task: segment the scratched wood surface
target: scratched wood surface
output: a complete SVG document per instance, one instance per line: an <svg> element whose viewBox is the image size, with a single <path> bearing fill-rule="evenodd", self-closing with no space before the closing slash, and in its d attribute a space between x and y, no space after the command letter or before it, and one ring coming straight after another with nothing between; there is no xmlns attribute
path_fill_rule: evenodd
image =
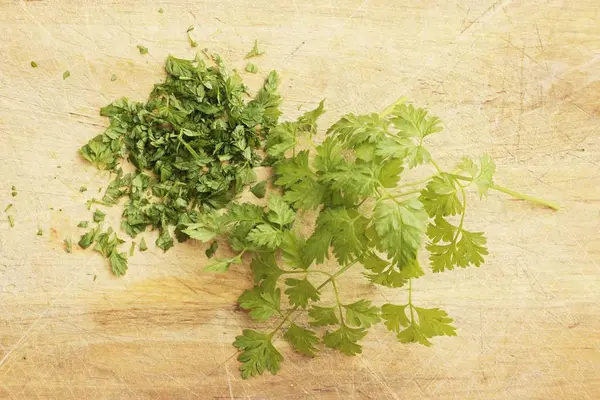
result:
<svg viewBox="0 0 600 400"><path fill-rule="evenodd" d="M485 399L600 399L600 308L599 304L600 222L600 13L597 1L368 1L162 1L0 0L0 205L14 204L15 227L10 229L6 213L0 213L0 399L181 399L185 398L326 399L480 398ZM346 112L377 111L401 94L428 108L444 120L445 131L430 140L434 155L448 168L463 155L492 154L498 165L497 182L560 203L563 210L554 212L492 193L486 202L470 199L469 227L487 231L491 253L484 267L430 276L415 282L415 301L424 306L442 306L455 318L459 337L438 339L431 348L400 344L380 327L365 338L363 356L349 358L326 350L314 361L293 354L280 339L277 343L287 358L279 375L242 381L231 341L251 321L233 305L237 297L250 283L247 265L219 276L202 273L203 246L182 243L165 254L154 250L131 257L129 274L119 280L109 274L105 261L90 251L63 252L62 239L82 234L74 225L91 217L84 204L108 179L78 158L76 149L107 126L97 109L120 96L143 100L155 82L163 79L162 65L166 55L193 56L184 32L193 23L199 44L221 54L231 67L243 68L243 57L257 37L268 53L256 61L262 73L275 68L282 74L285 116L295 117L301 104L309 106L326 97L328 109L323 126ZM383 291L360 282L358 271L347 280L346 298L367 294L379 303L404 299L404 291ZM139 55L136 44L148 46L149 55ZM254 88L262 76L245 76ZM119 217L116 209L109 215L115 225ZM77 190L82 184L90 189L84 194ZM62 80L63 71L70 70L70 78ZM19 193L12 199L11 186Z"/></svg>

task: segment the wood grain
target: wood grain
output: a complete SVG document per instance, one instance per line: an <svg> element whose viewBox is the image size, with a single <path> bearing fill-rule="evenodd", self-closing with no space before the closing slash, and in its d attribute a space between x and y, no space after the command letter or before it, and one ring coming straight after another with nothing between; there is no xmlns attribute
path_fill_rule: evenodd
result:
<svg viewBox="0 0 600 400"><path fill-rule="evenodd" d="M372 0L340 1L163 1L1 0L0 13L0 204L14 203L15 228L9 228L6 213L0 213L0 399L189 399L402 399L407 398L558 399L600 399L600 291L600 137L600 9L596 1L410 1ZM77 221L91 218L84 204L109 178L82 162L75 151L108 123L98 115L98 108L121 96L142 100L161 77L165 55L193 56L184 32L191 23L200 45L221 54L229 65L243 69L243 57L256 37L268 53L256 61L262 73L275 68L283 75L284 114L290 118L327 97L326 125L347 112L378 110L401 94L430 109L444 121L445 130L430 141L436 157L447 167L464 155L492 154L498 165L497 182L562 204L561 212L552 212L493 193L485 203L472 199L468 227L487 231L491 253L484 267L433 275L415 282L414 299L424 306L443 306L457 321L459 337L438 339L431 348L400 344L382 329L376 329L365 339L363 355L351 359L326 350L315 361L293 354L282 341L277 342L287 359L279 375L242 381L231 340L251 321L233 305L239 293L251 284L247 265L223 275L201 274L203 246L183 243L165 254L155 251L133 256L128 274L119 280L110 275L102 258L79 249L68 255L61 249L64 237L78 237ZM379 303L404 299L405 292L382 290L363 284L357 271L348 281L347 299L367 293ZM255 89L262 77L249 75L247 79ZM136 44L148 46L149 55L139 55ZM116 224L119 213L115 208L109 218ZM18 188L17 198L10 197L12 184ZM90 190L82 195L77 189L83 184ZM35 236L39 226L45 236ZM67 69L72 77L61 79Z"/></svg>

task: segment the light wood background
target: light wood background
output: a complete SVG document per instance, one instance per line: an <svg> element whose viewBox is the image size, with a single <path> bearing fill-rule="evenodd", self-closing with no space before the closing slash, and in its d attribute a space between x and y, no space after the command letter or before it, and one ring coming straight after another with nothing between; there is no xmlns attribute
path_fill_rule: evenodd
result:
<svg viewBox="0 0 600 400"><path fill-rule="evenodd" d="M9 228L6 213L0 212L0 399L383 399L444 398L467 399L600 399L599 293L600 233L600 7L597 1L487 1L297 0L284 1L174 0L164 1L0 0L0 211L12 201L16 227ZM554 212L492 193L486 202L470 199L469 228L486 230L491 253L484 267L428 276L416 282L414 296L419 305L444 307L456 320L458 338L438 338L432 348L400 344L380 326L365 338L363 355L351 358L326 350L314 361L293 354L282 340L277 341L286 359L279 375L242 381L231 343L242 327L253 326L246 315L235 308L235 299L250 283L247 264L220 276L202 273L203 247L197 244L180 244L165 254L155 250L133 256L127 276L114 279L102 258L90 251L63 252L62 239L81 235L76 222L91 217L84 204L108 178L78 158L77 149L107 125L98 108L121 96L144 100L154 83L163 79L163 65L166 55L193 56L185 32L192 23L199 45L221 54L231 67L244 68L243 57L257 38L268 53L256 60L260 75L243 74L253 88L271 68L282 73L285 116L291 118L326 97L328 110L323 125L348 112L376 111L402 94L431 110L444 121L445 131L430 140L434 155L448 168L463 155L491 154L498 164L497 183L560 203L563 210ZM405 291L384 291L362 283L358 271L347 281L346 299L366 294L379 303L404 300ZM148 46L149 54L140 56L136 44ZM119 209L114 209L110 218L116 225ZM11 185L17 186L17 198L11 198ZM77 191L82 184L90 188L85 194ZM67 69L72 77L61 79ZM39 226L45 235L35 236Z"/></svg>

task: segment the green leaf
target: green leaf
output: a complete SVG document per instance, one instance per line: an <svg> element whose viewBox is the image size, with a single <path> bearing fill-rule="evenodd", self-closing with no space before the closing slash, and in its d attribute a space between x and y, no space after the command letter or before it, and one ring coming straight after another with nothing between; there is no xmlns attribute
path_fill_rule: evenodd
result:
<svg viewBox="0 0 600 400"><path fill-rule="evenodd" d="M282 244L281 242L282 257L286 265L294 269L301 269L306 270L310 264L303 255L306 244L306 241L304 237L296 234L291 231L285 231L283 235Z"/></svg>
<svg viewBox="0 0 600 400"><path fill-rule="evenodd" d="M271 336L249 329L245 329L242 336L237 336L233 345L243 352L237 358L243 364L240 368L243 380L251 377L261 375L266 371L276 374L280 368L280 363L283 359L283 357L272 344Z"/></svg>
<svg viewBox="0 0 600 400"><path fill-rule="evenodd" d="M321 233L323 240L323 248L330 239L333 246L333 251L339 263L343 265L362 253L366 247L369 241L366 232L369 221L367 218L355 210L343 208L335 208L322 211L318 217L315 232L308 241L307 248L316 244L314 238L320 238Z"/></svg>
<svg viewBox="0 0 600 400"><path fill-rule="evenodd" d="M381 320L379 315L380 311L378 307L372 305L371 301L362 299L354 303L343 305L346 310L346 320L352 325L365 328L368 328Z"/></svg>
<svg viewBox="0 0 600 400"><path fill-rule="evenodd" d="M420 199L423 203L427 212L431 217L442 216L455 215L463 211L463 205L457 195L458 183L450 174L443 173L435 177L428 183L426 187L421 193Z"/></svg>
<svg viewBox="0 0 600 400"><path fill-rule="evenodd" d="M275 249L280 245L282 238L282 232L274 228L268 224L260 224L250 231L247 239L258 246L265 247L271 249Z"/></svg>
<svg viewBox="0 0 600 400"><path fill-rule="evenodd" d="M410 199L399 203L379 202L374 209L373 219L375 231L377 235L377 247L380 251L385 252L395 265L401 269L415 263L417 253L421 243L421 236L425 231L427 216L423 209L422 203L417 199Z"/></svg>
<svg viewBox="0 0 600 400"><path fill-rule="evenodd" d="M296 138L298 127L297 123L293 122L285 122L278 125L271 129L267 138L266 151L269 156L278 158L284 156L285 152L292 149L296 146Z"/></svg>
<svg viewBox="0 0 600 400"><path fill-rule="evenodd" d="M450 243L438 244L431 243L427 247L430 253L430 260L432 268L434 272L442 272L446 270L452 270L456 266L463 268L473 265L479 267L484 261L483 256L489 254L485 246L487 241L482 232L471 232L461 229L460 234L460 240L456 235Z"/></svg>
<svg viewBox="0 0 600 400"><path fill-rule="evenodd" d="M251 264L251 269L253 273L255 284L259 284L267 290L274 290L278 280L283 272L278 266L273 253L258 253L254 255Z"/></svg>
<svg viewBox="0 0 600 400"><path fill-rule="evenodd" d="M98 232L98 228L89 231L83 235L81 237L78 243L79 246L84 249L87 249L94 241Z"/></svg>
<svg viewBox="0 0 600 400"><path fill-rule="evenodd" d="M336 325L340 323L336 315L335 311L335 307L324 307L313 305L308 312L308 316L312 319L309 321L310 325L315 326L319 326Z"/></svg>
<svg viewBox="0 0 600 400"><path fill-rule="evenodd" d="M264 180L253 186L250 190L256 197L261 199L265 197L267 182L268 181Z"/></svg>
<svg viewBox="0 0 600 400"><path fill-rule="evenodd" d="M260 51L258 45L258 40L254 40L254 45L251 51L247 53L247 54L245 57L246 59L254 57L261 55L265 53L264 51Z"/></svg>
<svg viewBox="0 0 600 400"><path fill-rule="evenodd" d="M388 330L396 333L400 332L401 328L409 326L410 322L406 314L406 307L409 305L403 305L385 304L381 307L382 317L385 322L385 325Z"/></svg>
<svg viewBox="0 0 600 400"><path fill-rule="evenodd" d="M234 257L225 259L218 259L203 268L203 271L208 272L214 272L221 273L225 272L229 269L232 264L241 264L242 261L240 255Z"/></svg>
<svg viewBox="0 0 600 400"><path fill-rule="evenodd" d="M361 143L366 142L375 143L385 137L388 132L388 127L389 123L378 115L374 113L369 115L360 115L348 114L344 116L330 127L327 132L328 135L332 135L338 138L349 148L355 148Z"/></svg>
<svg viewBox="0 0 600 400"><path fill-rule="evenodd" d="M342 163L333 171L324 174L322 179L334 189L339 190L346 196L359 199L373 196L379 184L377 177L373 173L372 169L368 165L355 163Z"/></svg>
<svg viewBox="0 0 600 400"><path fill-rule="evenodd" d="M314 357L318 351L316 345L320 342L314 331L304 328L292 323L283 336L286 341L291 344L295 351L300 353L309 357Z"/></svg>
<svg viewBox="0 0 600 400"><path fill-rule="evenodd" d="M317 154L314 161L315 168L321 172L325 173L336 170L337 167L344 162L343 153L342 155L343 149L341 142L337 139L329 135L316 149Z"/></svg>
<svg viewBox="0 0 600 400"><path fill-rule="evenodd" d="M428 117L428 112L421 108L415 108L413 105L399 104L394 107L391 120L394 126L399 129L402 136L415 137L422 139L427 136L442 130L441 123L438 117L432 116Z"/></svg>
<svg viewBox="0 0 600 400"><path fill-rule="evenodd" d="M245 68L246 71L252 73L257 73L258 71L258 67L256 65L252 63L248 63Z"/></svg>
<svg viewBox="0 0 600 400"><path fill-rule="evenodd" d="M187 228L182 231L191 238L198 240L205 243L211 241L217 236L217 232L207 227L202 223L187 224Z"/></svg>
<svg viewBox="0 0 600 400"><path fill-rule="evenodd" d="M242 309L249 310L249 315L253 320L260 321L264 321L276 314L281 314L280 303L280 289L276 288L268 288L256 286L249 290L245 290L238 299L238 303Z"/></svg>
<svg viewBox="0 0 600 400"><path fill-rule="evenodd" d="M399 159L392 159L384 164L379 171L379 175L378 178L380 183L386 188L395 188L400 180L400 174L403 170L402 163L403 165L403 161Z"/></svg>
<svg viewBox="0 0 600 400"><path fill-rule="evenodd" d="M30 65L32 66L30 67L37 68L38 66L38 65L35 61L31 61Z"/></svg>
<svg viewBox="0 0 600 400"><path fill-rule="evenodd" d="M331 348L336 349L349 356L360 354L362 352L362 348L357 342L364 337L367 333L366 329L362 328L353 328L342 325L338 330L331 332L326 332L323 338L323 341L326 346Z"/></svg>
<svg viewBox="0 0 600 400"><path fill-rule="evenodd" d="M104 221L105 217L106 214L98 209L94 211L93 218L94 222L100 222Z"/></svg>
<svg viewBox="0 0 600 400"><path fill-rule="evenodd" d="M80 221L77 226L81 228L87 228L89 226L89 222L87 221Z"/></svg>
<svg viewBox="0 0 600 400"><path fill-rule="evenodd" d="M127 263L127 258L125 253L119 253L115 248L109 256L109 260L112 272L117 276L121 276L125 274L128 268Z"/></svg>
<svg viewBox="0 0 600 400"><path fill-rule="evenodd" d="M138 44L137 47L139 51L139 53L143 55L148 53L148 48L142 45Z"/></svg>
<svg viewBox="0 0 600 400"><path fill-rule="evenodd" d="M63 80L66 80L71 75L69 71L65 71L62 76Z"/></svg>
<svg viewBox="0 0 600 400"><path fill-rule="evenodd" d="M295 218L295 214L288 204L287 204L280 195L273 194L269 197L268 204L269 212L267 217L270 221L283 227L283 226L293 222Z"/></svg>
<svg viewBox="0 0 600 400"><path fill-rule="evenodd" d="M447 220L442 217L438 216L435 219L434 223L430 223L427 228L427 235L433 243L437 243L441 241L447 242L451 242L456 233L457 227L447 222Z"/></svg>
<svg viewBox="0 0 600 400"><path fill-rule="evenodd" d="M496 168L495 163L489 155L485 154L480 159L480 167L477 167L471 159L464 157L457 166L457 170L466 172L471 176L472 180L476 185L481 198L487 195L489 189L493 184L493 178Z"/></svg>
<svg viewBox="0 0 600 400"><path fill-rule="evenodd" d="M165 252L174 245L173 239L171 235L167 229L162 229L156 241L155 240L155 244Z"/></svg>
<svg viewBox="0 0 600 400"><path fill-rule="evenodd" d="M418 323L415 321L411 322L406 328L398 333L397 337L401 343L419 343L429 347L433 344L427 339L437 336L456 336L456 329L450 324L454 321L448 317L446 312L437 308L427 309L417 307L413 307L418 317Z"/></svg>
<svg viewBox="0 0 600 400"><path fill-rule="evenodd" d="M304 113L303 115L299 117L297 121L298 125L301 130L307 131L313 134L316 133L317 127L316 123L319 117L325 112L324 108L324 104L325 100L323 99L315 109Z"/></svg>
<svg viewBox="0 0 600 400"><path fill-rule="evenodd" d="M285 280L285 285L289 287L285 290L285 294L288 295L290 304L304 308L308 305L309 301L318 301L320 297L319 291L306 279L297 279L289 278Z"/></svg>

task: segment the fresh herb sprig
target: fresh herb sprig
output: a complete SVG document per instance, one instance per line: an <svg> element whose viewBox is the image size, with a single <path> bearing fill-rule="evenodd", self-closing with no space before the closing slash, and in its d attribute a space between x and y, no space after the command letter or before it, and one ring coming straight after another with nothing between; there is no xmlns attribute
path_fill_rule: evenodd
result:
<svg viewBox="0 0 600 400"><path fill-rule="evenodd" d="M279 371L283 357L274 344L275 336L281 333L294 350L309 357L317 355L323 345L351 356L362 352L361 342L372 325L381 323L403 343L419 343L430 347L435 336L456 336L452 318L442 309L421 307L413 295L412 284L429 270L435 273L471 266L479 267L488 253L485 234L467 229L468 191L473 190L484 198L491 189L557 209L556 205L496 185L493 180L496 165L486 154L477 161L464 157L451 172L442 170L425 146L426 138L442 129L440 120L427 112L399 100L383 112L363 115L347 114L331 126L324 141L318 145L312 140L317 131L317 119L324 111L323 102L293 122L284 122L272 128L267 138L266 151L273 163L276 192L270 193L266 208L248 203L231 205L226 213L210 212L185 225L183 232L190 237L214 245L219 237L225 238L236 255L217 259L206 267L207 271L224 272L233 265L242 263L242 256L250 256L254 287L243 292L237 302L256 322L279 319L274 329L265 332L246 328L233 344L240 350L241 373L243 378ZM405 300L397 304L374 305L369 299L346 300L339 278L349 270L362 267L364 278L373 284L405 290ZM424 179L404 181L407 170L431 164L436 172ZM305 235L300 228L310 223L308 209L317 214L312 233ZM429 265L424 267L418 254L424 243L429 255ZM335 258L338 267L333 270L321 266L330 258ZM321 300L326 289L333 293L333 302Z"/></svg>

